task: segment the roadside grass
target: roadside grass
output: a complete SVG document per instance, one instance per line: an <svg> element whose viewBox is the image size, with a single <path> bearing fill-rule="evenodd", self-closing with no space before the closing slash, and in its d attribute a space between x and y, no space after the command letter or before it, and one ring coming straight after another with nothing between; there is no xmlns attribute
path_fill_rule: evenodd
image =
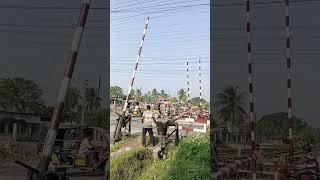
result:
<svg viewBox="0 0 320 180"><path fill-rule="evenodd" d="M111 162L110 179L118 180L122 179L126 179L131 180L136 179L143 172L145 168L151 164L152 160L152 156L150 150L149 150L145 148L138 148L140 149L135 149L124 153L118 156L112 157Z"/></svg>
<svg viewBox="0 0 320 180"><path fill-rule="evenodd" d="M111 145L110 149L111 153L116 151L122 148L126 147L137 148L142 147L141 140L141 136L138 136L137 135L133 136L124 138L119 142L118 142L113 145ZM155 143L158 144L159 142L159 137L155 137ZM148 146L149 140L150 142L150 137L148 136L147 135L146 142Z"/></svg>
<svg viewBox="0 0 320 180"><path fill-rule="evenodd" d="M206 135L201 135L189 137L184 139L179 145L169 152L167 160L161 160L157 161L148 167L137 179L140 180L150 179L151 180L171 180L175 179L188 180L201 180L210 179L210 141L209 134L204 134Z"/></svg>

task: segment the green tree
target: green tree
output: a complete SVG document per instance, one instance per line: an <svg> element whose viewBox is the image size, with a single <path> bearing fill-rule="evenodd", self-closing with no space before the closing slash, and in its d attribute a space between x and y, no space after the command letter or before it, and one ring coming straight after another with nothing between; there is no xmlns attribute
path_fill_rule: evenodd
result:
<svg viewBox="0 0 320 180"><path fill-rule="evenodd" d="M194 106L199 106L201 102L201 106L205 108L206 110L209 106L209 103L204 99L200 99L200 97L195 97L190 100L190 104Z"/></svg>
<svg viewBox="0 0 320 180"><path fill-rule="evenodd" d="M177 103L178 101L179 100L175 97L173 97L169 100L173 103Z"/></svg>
<svg viewBox="0 0 320 180"><path fill-rule="evenodd" d="M223 91L223 92L218 94L217 96L217 100L215 104L218 110L218 114L220 119L224 120L227 124L227 121L231 121L232 125L232 131L234 131L234 127L238 127L244 119L243 118L247 116L247 114L243 107L245 98L245 93L243 92L239 92L239 87L227 86Z"/></svg>
<svg viewBox="0 0 320 180"><path fill-rule="evenodd" d="M97 95L97 93L95 89L93 88L88 88L85 95L86 103L86 111L95 111L99 108L101 107L101 100Z"/></svg>
<svg viewBox="0 0 320 180"><path fill-rule="evenodd" d="M142 98L141 100L142 96L142 92L141 89L137 89L136 92L136 97L137 101L142 101Z"/></svg>
<svg viewBox="0 0 320 180"><path fill-rule="evenodd" d="M44 103L41 97L42 96L42 92L38 86L34 81L21 78L15 78L13 79L1 79L0 82L0 105L2 109L9 111L24 112L39 113L43 112L45 108Z"/></svg>
<svg viewBox="0 0 320 180"><path fill-rule="evenodd" d="M110 97L117 98L123 98L124 95L123 90L121 87L117 86L111 86L110 89Z"/></svg>
<svg viewBox="0 0 320 180"><path fill-rule="evenodd" d="M160 96L165 97L166 95L165 91L163 90L160 91Z"/></svg>
<svg viewBox="0 0 320 180"><path fill-rule="evenodd" d="M152 103L155 103L157 99L157 97L159 94L155 88L153 90L152 88L151 95L152 99Z"/></svg>
<svg viewBox="0 0 320 180"><path fill-rule="evenodd" d="M273 139L287 139L288 135L288 118L287 113L281 112L277 112L279 113L275 113L269 114L264 116L257 122L256 129L258 135L266 136ZM306 122L301 119L294 116L293 117L293 135L306 140L309 140L316 137L317 136L316 131L316 130L310 127Z"/></svg>
<svg viewBox="0 0 320 180"><path fill-rule="evenodd" d="M107 127L106 126L107 118L107 114L105 109L101 110L96 111L98 112L89 112L85 114L85 124L89 126L95 126L103 128Z"/></svg>
<svg viewBox="0 0 320 180"><path fill-rule="evenodd" d="M133 88L130 93L129 99L134 100L136 100L136 92Z"/></svg>
<svg viewBox="0 0 320 180"><path fill-rule="evenodd" d="M81 97L80 91L75 87L70 86L68 90L66 95L65 106L64 105L65 111L70 113L76 111L79 106L80 101Z"/></svg>
<svg viewBox="0 0 320 180"><path fill-rule="evenodd" d="M180 89L177 94L178 98L180 101L181 102L185 102L187 98L186 91L184 89Z"/></svg>

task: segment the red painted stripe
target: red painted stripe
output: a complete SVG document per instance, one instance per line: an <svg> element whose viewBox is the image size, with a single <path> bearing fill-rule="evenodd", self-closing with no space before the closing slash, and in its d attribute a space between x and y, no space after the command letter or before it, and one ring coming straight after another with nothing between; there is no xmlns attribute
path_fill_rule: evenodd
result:
<svg viewBox="0 0 320 180"><path fill-rule="evenodd" d="M248 71L250 75L252 72L252 63L249 63L248 66Z"/></svg>
<svg viewBox="0 0 320 180"><path fill-rule="evenodd" d="M249 93L253 93L253 87L252 83L249 83Z"/></svg>
<svg viewBox="0 0 320 180"><path fill-rule="evenodd" d="M251 42L248 42L248 53L251 53Z"/></svg>
<svg viewBox="0 0 320 180"><path fill-rule="evenodd" d="M292 108L292 101L291 97L289 98L288 99L288 108Z"/></svg>
<svg viewBox="0 0 320 180"><path fill-rule="evenodd" d="M89 9L89 5L87 4L83 4L81 8L80 17L79 16L78 26L84 27L86 22L87 17Z"/></svg>
<svg viewBox="0 0 320 180"><path fill-rule="evenodd" d="M289 16L286 16L286 25L288 28L289 24Z"/></svg>
<svg viewBox="0 0 320 180"><path fill-rule="evenodd" d="M60 102L62 103L59 103L57 107L55 109L52 116L51 123L52 121L52 126L54 129L58 129L60 121L64 106L64 102Z"/></svg>
<svg viewBox="0 0 320 180"><path fill-rule="evenodd" d="M182 130L189 131L193 131L193 129L192 128L182 127Z"/></svg>
<svg viewBox="0 0 320 180"><path fill-rule="evenodd" d="M72 77L72 76L74 69L77 57L77 55L78 53L74 51L71 51L69 55L69 63L67 67L66 66L65 76L66 76L71 79Z"/></svg>
<svg viewBox="0 0 320 180"><path fill-rule="evenodd" d="M289 58L287 58L287 68L291 68L291 59Z"/></svg>
<svg viewBox="0 0 320 180"><path fill-rule="evenodd" d="M250 32L251 31L251 27L250 22L247 22L247 32Z"/></svg>
<svg viewBox="0 0 320 180"><path fill-rule="evenodd" d="M287 87L290 88L291 88L291 79L287 79Z"/></svg>
<svg viewBox="0 0 320 180"><path fill-rule="evenodd" d="M254 112L254 106L252 102L250 102L250 112Z"/></svg>
<svg viewBox="0 0 320 180"><path fill-rule="evenodd" d="M134 67L134 70L137 70L138 64L137 62Z"/></svg>
<svg viewBox="0 0 320 180"><path fill-rule="evenodd" d="M248 1L246 1L246 11L249 12L250 10L250 2Z"/></svg>
<svg viewBox="0 0 320 180"><path fill-rule="evenodd" d="M290 37L286 38L286 47L289 48L290 48L290 38L288 38Z"/></svg>
<svg viewBox="0 0 320 180"><path fill-rule="evenodd" d="M138 51L138 55L140 55L142 50L142 46L140 46Z"/></svg>

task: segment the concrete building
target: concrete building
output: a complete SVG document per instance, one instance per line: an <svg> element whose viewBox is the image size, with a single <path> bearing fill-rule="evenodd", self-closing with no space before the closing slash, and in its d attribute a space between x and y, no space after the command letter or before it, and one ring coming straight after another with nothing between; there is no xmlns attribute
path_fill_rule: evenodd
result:
<svg viewBox="0 0 320 180"><path fill-rule="evenodd" d="M0 111L0 136L10 137L15 139L18 141L35 141L38 137L39 139L41 129L43 124L43 120L44 121L48 119L42 116L30 113L20 113L14 112Z"/></svg>

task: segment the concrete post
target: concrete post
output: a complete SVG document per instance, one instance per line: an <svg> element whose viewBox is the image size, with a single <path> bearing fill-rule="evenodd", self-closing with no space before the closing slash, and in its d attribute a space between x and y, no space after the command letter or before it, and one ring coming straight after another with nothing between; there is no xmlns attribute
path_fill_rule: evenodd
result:
<svg viewBox="0 0 320 180"><path fill-rule="evenodd" d="M9 124L5 123L4 126L4 132L5 134L9 134Z"/></svg>
<svg viewBox="0 0 320 180"><path fill-rule="evenodd" d="M17 137L17 123L14 123L13 125L12 138L16 139Z"/></svg>

